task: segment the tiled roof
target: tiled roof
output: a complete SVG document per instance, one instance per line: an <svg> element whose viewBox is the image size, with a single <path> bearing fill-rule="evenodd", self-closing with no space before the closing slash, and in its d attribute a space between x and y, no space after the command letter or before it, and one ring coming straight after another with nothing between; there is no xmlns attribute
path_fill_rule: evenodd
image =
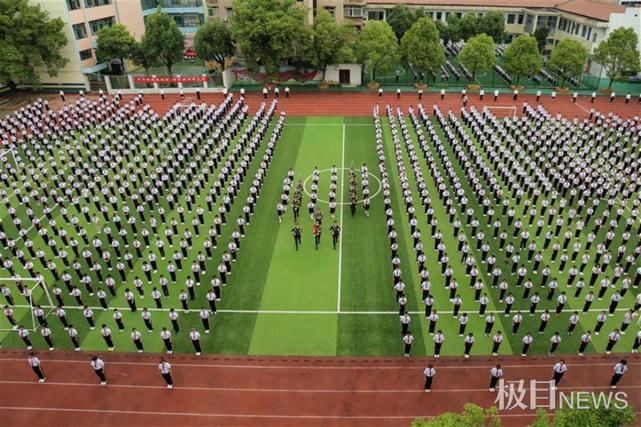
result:
<svg viewBox="0 0 641 427"><path fill-rule="evenodd" d="M432 6L483 7L528 8L550 8L607 22L611 13L619 13L625 10L624 6L603 3L587 0L569 0L565 1L561 0L366 0L368 5L376 5L405 4L415 6Z"/></svg>

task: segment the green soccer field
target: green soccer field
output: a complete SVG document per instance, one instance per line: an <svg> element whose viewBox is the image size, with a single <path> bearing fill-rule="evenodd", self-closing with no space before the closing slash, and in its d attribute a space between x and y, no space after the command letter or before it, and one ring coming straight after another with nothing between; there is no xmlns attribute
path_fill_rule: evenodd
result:
<svg viewBox="0 0 641 427"><path fill-rule="evenodd" d="M403 346L391 266L390 249L378 172L374 122L371 117L336 117L288 117L259 199L239 252L212 323L212 333L201 338L205 354L353 356L402 356ZM179 311L181 332L172 336L177 352L194 352L187 333L193 327L203 332L197 311L208 306L205 296L221 255L248 193L251 178L242 183L238 200L234 204L216 249L186 314L180 308L177 296L190 272L188 267L203 244L214 215L206 212L204 230L194 238L193 248L175 284L170 285L170 296L163 299L163 308L157 310L149 294L157 276L149 284L144 278L139 261L127 275L126 283L118 283L118 296L109 298L109 306L121 308L127 330L119 334L110 311L100 310L97 297L82 294L88 305L95 308L97 325L107 324L113 331L117 351L136 351L128 332L134 326L142 332L145 351L163 351L163 344L158 335L162 325L171 328L167 313L171 306ZM530 302L520 299L522 288L514 288L515 276L509 276L510 266L502 253L497 258L517 299L511 314L523 309L524 319L518 334L511 335L511 317L502 316L503 306L483 265L480 276L491 299L487 310L498 314L494 329L506 332L500 355L519 354L523 335L530 330L535 338L530 354L546 354L553 331L560 331L563 339L558 353L575 353L582 333L593 328L597 314L608 307L613 288L583 316L573 336L565 335L571 310L581 310L587 286L579 299L573 298L574 288L565 288L567 272L558 272L558 262L550 264L562 290L568 290L569 301L561 316L554 316L555 301L547 301L540 288L542 299L534 318L526 313ZM382 120L386 165L390 175L391 195L409 311L412 317L411 330L415 337L412 355L431 355L434 343L428 332L411 235L404 208L388 118ZM446 244L463 303L461 311L471 314L467 330L477 336L472 355L488 355L492 339L483 336L484 316L480 318L455 236L423 156L419 158L435 214ZM441 354L462 355L463 339L458 336L458 321L454 316L435 251L406 149L401 155L408 173L426 250L435 307L441 314L437 329L442 329L446 337ZM311 219L307 213L308 195L304 195L301 209L302 247L296 252L291 232L294 222L290 206L281 224L277 221L276 208L289 167L295 171L295 179L304 181L306 193L314 166L321 170L318 195L325 220L320 248L314 249ZM360 204L355 216L351 216L346 186L350 166L358 170L363 163L369 165L372 213L366 217ZM82 350L106 351L106 346L97 329L91 331L71 296L63 293L68 318L79 331ZM152 310L153 332L147 332L139 313L130 313L122 293L125 287L133 288L132 281L137 275L144 279L145 299L136 298L139 309L146 305ZM599 336L595 336L586 353L604 352L608 333L621 325L624 309L631 308L638 290L631 288ZM334 250L329 233L330 218L327 200L331 167L338 167L338 208L335 220L342 226L341 240ZM480 227L492 232L450 147L445 144L473 209L480 214ZM34 327L28 306L11 281L6 281L16 298L16 316L27 328ZM50 313L48 319L58 350L73 348L60 322ZM25 348L3 315L0 320L2 347ZM636 319L614 351L629 351L638 328ZM550 308L553 317L544 334L536 334L540 312ZM17 234L5 204L0 209L8 236ZM31 228L28 236L47 253L47 259L54 256ZM53 216L71 235L76 233L56 209ZM36 329L30 334L36 348L47 347ZM629 242L629 254L638 244L638 221ZM35 299L44 306L50 305L42 290L34 290ZM406 118L415 149L420 150L410 121ZM90 242L96 234L95 226L86 222ZM253 177L259 165L256 159L249 168L248 177ZM20 262L14 261L17 274L28 277ZM56 282L48 271L44 280L50 289ZM26 224L30 220L22 208L16 213ZM162 198L168 218L177 217ZM197 197L195 206L203 205L206 191ZM186 211L185 230L195 214ZM162 237L168 222L159 224L158 235ZM166 271L166 263L159 258L159 274ZM445 167L432 146L439 170ZM500 253L497 241L490 241L493 252ZM6 247L2 247L3 260L12 255ZM546 250L543 265L549 262L552 250ZM601 229L595 243L603 239L607 230ZM617 248L621 238L619 230L612 247ZM102 286L92 272L94 289ZM605 202L599 205L597 214L608 207ZM472 242L469 227L462 227ZM444 129L434 122L441 137ZM543 235L535 241L542 247ZM480 144L478 149L490 163ZM632 272L640 265L637 257ZM265 139L270 136L275 117ZM60 271L65 267L56 259ZM512 205L520 213L522 206ZM266 149L262 143L259 155Z"/></svg>

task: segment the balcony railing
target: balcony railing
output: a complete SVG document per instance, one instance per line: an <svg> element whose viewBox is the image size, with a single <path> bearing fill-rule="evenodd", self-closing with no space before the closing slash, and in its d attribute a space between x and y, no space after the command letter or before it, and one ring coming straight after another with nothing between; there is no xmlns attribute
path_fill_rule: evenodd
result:
<svg viewBox="0 0 641 427"><path fill-rule="evenodd" d="M164 8L187 7L203 7L203 0L141 0L141 5L143 10L154 9L158 7Z"/></svg>

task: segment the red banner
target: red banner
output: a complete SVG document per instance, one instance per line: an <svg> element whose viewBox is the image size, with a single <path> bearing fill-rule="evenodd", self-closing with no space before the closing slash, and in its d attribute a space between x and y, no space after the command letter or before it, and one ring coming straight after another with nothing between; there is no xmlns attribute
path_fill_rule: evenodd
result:
<svg viewBox="0 0 641 427"><path fill-rule="evenodd" d="M207 82L209 78L205 75L200 76L134 76L134 83L184 83Z"/></svg>

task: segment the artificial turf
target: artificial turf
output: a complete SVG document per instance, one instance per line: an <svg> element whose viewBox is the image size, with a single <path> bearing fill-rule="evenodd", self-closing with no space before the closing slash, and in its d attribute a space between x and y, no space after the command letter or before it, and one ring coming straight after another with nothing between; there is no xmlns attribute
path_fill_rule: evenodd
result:
<svg viewBox="0 0 641 427"><path fill-rule="evenodd" d="M372 117L288 117L255 212L244 238L228 284L223 290L218 314L212 317L212 333L201 340L206 354L388 356L402 354L400 326L391 271L390 254L381 193L371 199L371 216L366 217L361 207L352 218L348 204L337 210L336 220L342 223L342 243L334 251L329 234L330 215L326 204L318 203L325 215L321 248L314 249L310 220L306 207L308 196L303 197L300 224L303 230L301 249L296 253L291 233L294 222L290 207L282 223L277 220L276 207L288 169L294 169L296 179L306 180L316 166L322 171L335 166L340 169L337 196L341 201L341 178L345 184L342 200L347 203L348 168L367 164L371 174L378 176L374 126ZM412 319L411 329L416 339L412 354L417 355L431 354L433 345L423 313L420 285L409 228L402 200L389 123L383 119L383 137L391 188L394 217L399 235L399 249ZM562 331L563 341L557 353L575 353L583 330L592 329L597 312L593 311L583 317L573 336L564 335L571 309L581 309L585 289L578 302L571 297L562 315L551 320L543 336L535 333L540 313L531 319L526 313L529 302L520 300L520 290L511 289L517 298L512 312L524 310L524 321L517 336L510 335L511 319L498 314L494 330L506 331L500 354L520 353L522 334L532 330L534 338L531 354L546 354L552 332ZM139 262L128 276L127 284L118 284L118 297L109 300L110 307L121 307L128 333L118 333L109 311L97 310L96 323L109 325L113 331L117 351L135 351L128 332L133 325L142 331L145 351L163 351L163 346L158 334L162 326L170 327L166 309L179 306L177 295L188 275L189 268L184 268L160 311L153 310L154 332L147 332L139 313L130 313L122 295L135 276L143 277ZM472 317L467 329L478 337L471 354L489 354L491 346L490 338L483 338L483 319L476 314L478 310L456 246L457 241L424 159L419 155L423 172L464 303L461 312L469 312ZM447 335L442 351L443 355L461 355L463 350L462 338L457 337L458 321L449 312L451 307L437 260L425 213L416 209L426 249L436 309L442 314L437 326ZM177 352L193 352L186 332L192 327L202 329L196 310L206 306L205 293L232 228L229 221L223 230L219 245L190 306L190 313L181 313L181 333L173 335ZM97 329L90 332L79 310L68 308L66 314L79 331L83 350L104 350L106 346ZM595 336L586 353L603 352L608 331L621 325L622 312L618 311L606 324L600 336ZM482 213L449 144L444 144L476 214ZM73 348L57 318L50 314L49 318L57 348ZM488 310L502 310L497 291L490 288L490 278L484 274L482 279L491 298ZM3 347L25 347L16 333L0 332ZM415 203L420 199L405 146L402 159L408 172ZM326 171L320 174L319 199L327 199L330 173ZM627 351L638 328L635 324L618 344L616 350ZM194 248L201 247L214 214L206 213L204 232L194 239ZM496 242L489 241L504 273L510 270ZM631 289L619 305L620 309L632 306L636 290ZM25 326L32 324L28 308L15 309ZM139 307L154 305L149 295L152 284L145 283L146 299L137 301ZM608 309L610 290L603 301L595 301L591 309ZM45 343L36 331L31 334L35 347L44 348ZM245 200L251 180L242 183L239 200ZM241 202L235 202L229 218L235 219L241 212ZM7 228L11 229L10 218L2 205L0 213ZM406 117L415 150L420 151L414 130ZM546 301L543 294L539 309L554 308L555 302ZM636 247L638 224L635 225L629 247ZM554 272L560 283L559 292L564 289L565 275ZM90 306L98 307L97 298L83 295ZM432 146L435 161L443 174L444 166ZM372 195L380 186L375 178L370 178ZM247 176L253 176L258 166L254 160ZM9 324L2 315L0 327L7 330ZM74 306L73 299L65 294L65 303ZM53 278L46 272L47 285L53 285ZM204 190L195 205L204 203ZM16 261L17 273L27 276ZM443 141L443 130L433 122ZM53 214L61 225L60 210ZM23 221L28 221L25 212L18 212ZM481 226L490 229L480 214ZM160 259L159 272L167 271ZM89 223L90 241L95 232ZM162 223L158 230L161 236L166 225ZM16 301L24 302L14 289ZM552 251L546 251L544 265ZM602 229L597 241L607 232ZM613 247L621 240L618 234ZM262 143L259 155L266 149ZM187 213L187 226L192 215ZM30 234L32 240L43 243Z"/></svg>

